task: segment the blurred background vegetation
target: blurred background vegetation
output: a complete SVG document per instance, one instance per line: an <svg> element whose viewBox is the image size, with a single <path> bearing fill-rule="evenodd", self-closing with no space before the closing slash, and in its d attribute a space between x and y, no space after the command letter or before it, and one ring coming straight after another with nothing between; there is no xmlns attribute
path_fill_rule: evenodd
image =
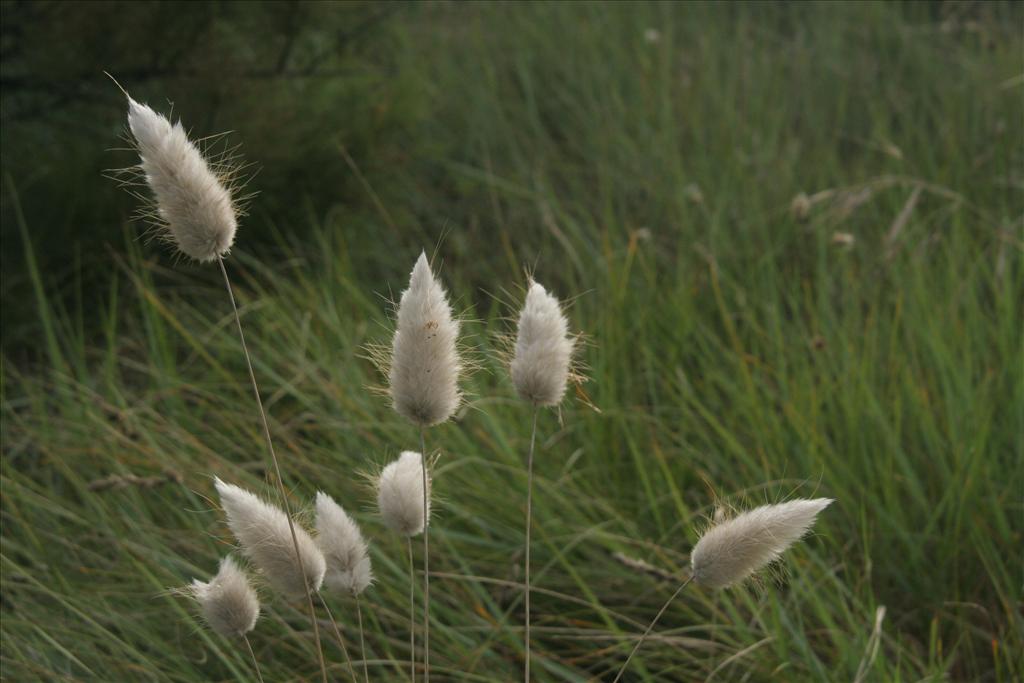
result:
<svg viewBox="0 0 1024 683"><path fill-rule="evenodd" d="M111 72L135 97L183 120L198 137L232 130L229 145L244 141L243 153L259 173L248 188L261 196L245 226L247 246L270 245L275 224L299 239L328 214L355 237L373 229L368 200L342 149L386 200L409 189L408 179L430 146L421 136L424 119L432 114L428 83L400 66L412 57L399 33L399 16L430 14L428 8L396 3L5 2L3 6L3 168L14 183L23 212L32 218L32 233L42 247L37 258L58 293L103 291L110 274L109 251L125 252L124 228L137 203L102 177L104 170L135 163L125 144L126 126L123 97L102 71ZM32 312L22 295L30 292L22 249L3 249L5 344L31 340ZM13 247L17 240L16 206L8 184L3 201L4 241ZM379 234L392 249L400 236Z"/></svg>
<svg viewBox="0 0 1024 683"><path fill-rule="evenodd" d="M527 422L491 354L492 336L512 313L526 267L573 304L573 325L592 335L585 357L596 380L585 388L600 415L576 399L549 423L536 510L543 520L535 557L550 595L538 599L538 680L609 680L630 641L671 590L671 583L634 573L612 554L617 551L680 574L697 530L720 496L738 503L815 493L837 497L807 549L796 552L789 584L732 595L685 595L661 624L670 637L645 655L634 680L1019 680L1021 676L1024 386L1022 228L1024 209L1024 16L1018 3L877 3L3 2L0 28L3 387L3 672L14 680L245 680L247 663L231 646L199 632L186 608L160 591L212 570L228 539L206 499L213 473L256 488L264 477L260 443L217 275L142 239L136 201L103 175L136 162L125 144L125 102L107 70L137 99L176 116L199 138L227 131L257 172L246 189L256 192L228 267L234 268L291 486L301 502L322 482L381 538L357 472L402 447L410 435L366 385L380 381L360 350L387 337L384 298L400 289L419 249L435 251L458 305L479 321L466 326L490 369L471 380L472 408L436 436L446 456L437 571L515 581L522 539L519 476ZM437 666L455 680L516 680L521 655L515 590L452 578L437 588ZM401 549L380 538L372 652L381 663L405 658ZM273 680L302 680L316 673L300 612L281 605L261 626L259 652ZM110 474L164 477L163 485L107 490Z"/></svg>
<svg viewBox="0 0 1024 683"><path fill-rule="evenodd" d="M567 183L591 182L629 220L628 229L673 221L666 260L700 233L700 213L727 218L752 239L770 240L768 222L743 215L736 195L755 193L766 206L785 207L796 191L830 187L837 178L872 172L914 175L913 164L936 163L942 150L970 145L969 133L992 136L969 165L947 164L933 180L954 187L1007 173L1019 141L1013 80L986 89L977 77L1005 58L990 78L1012 78L1020 15L996 3L914 3L902 9L740 4L730 7L656 5L638 13L605 5L520 8L508 3L465 8L446 3L4 2L2 58L3 169L9 178L3 193L4 344L30 341L34 322L23 252L16 245L14 189L40 248L37 256L55 294L104 291L111 249L124 252L124 229L136 202L102 177L103 170L128 165L122 97L102 71L113 73L136 97L180 118L200 137L228 131L258 172L247 189L260 193L243 233L247 249L272 246L277 232L296 242L325 222L360 246L367 274L389 266L395 249L448 227L457 254L502 233L530 237L547 231L535 211L494 215L493 191L482 174L562 197ZM964 115L970 131L954 129L942 104L979 99ZM897 140L929 138L929 159L905 159ZM552 25L571 27L573 42L548 40ZM523 159L521 138L544 137ZM659 23L680 16L672 34L661 35ZM992 191L1013 192L1012 182L994 182ZM637 34L641 16L652 23ZM728 33L709 34L720 23Z"/></svg>

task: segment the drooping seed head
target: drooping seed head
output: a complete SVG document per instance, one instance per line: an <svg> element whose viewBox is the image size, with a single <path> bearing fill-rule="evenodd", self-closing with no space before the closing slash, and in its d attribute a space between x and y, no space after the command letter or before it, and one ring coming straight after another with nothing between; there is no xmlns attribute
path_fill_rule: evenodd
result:
<svg viewBox="0 0 1024 683"><path fill-rule="evenodd" d="M228 523L243 552L262 573L273 588L290 598L305 596L307 582L311 593L320 589L326 569L324 556L308 533L298 523L293 523L305 578L300 570L287 516L282 510L265 502L255 495L241 488L216 479L215 484L228 519Z"/></svg>
<svg viewBox="0 0 1024 683"><path fill-rule="evenodd" d="M404 451L399 458L386 466L380 473L377 484L379 510L386 525L394 531L405 536L415 536L424 530L423 487L423 468L421 454L413 451ZM430 505L431 477L427 472L427 516L429 517Z"/></svg>
<svg viewBox="0 0 1024 683"><path fill-rule="evenodd" d="M530 285L522 311L519 317L514 356L510 366L513 383L520 397L538 406L553 406L560 403L565 393L569 377L574 341L568 334L568 322L557 299L535 281Z"/></svg>
<svg viewBox="0 0 1024 683"><path fill-rule="evenodd" d="M457 345L459 322L454 318L443 287L432 273L425 254L421 253L411 274L409 286L402 294L398 308L396 329L393 340L389 376L389 391L394 409L413 423L423 427L432 426L448 420L458 407L460 400L458 379L461 368Z"/></svg>
<svg viewBox="0 0 1024 683"><path fill-rule="evenodd" d="M190 140L180 121L174 124L147 106L129 98L129 125L141 159L141 168L147 184L155 196L158 216L173 242L182 253L201 262L210 262L227 253L232 246L237 228L237 214L230 190L212 170L198 147Z"/></svg>
<svg viewBox="0 0 1024 683"><path fill-rule="evenodd" d="M349 592L353 595L359 595L372 583L373 578L370 559L367 552L367 545L356 522L329 495L318 491L316 498L316 541L324 555L327 569L324 578L324 583L329 589Z"/></svg>
<svg viewBox="0 0 1024 683"><path fill-rule="evenodd" d="M226 637L241 637L254 628L259 615L260 606L258 598L245 573L231 557L224 557L221 562L218 572L208 583L194 579L192 584L184 590L198 602L203 618L214 631Z"/></svg>
<svg viewBox="0 0 1024 683"><path fill-rule="evenodd" d="M702 536L692 552L691 561L694 581L711 588L722 588L738 583L777 558L811 528L817 515L833 501L827 498L811 499L799 499L779 504L761 506L713 526Z"/></svg>

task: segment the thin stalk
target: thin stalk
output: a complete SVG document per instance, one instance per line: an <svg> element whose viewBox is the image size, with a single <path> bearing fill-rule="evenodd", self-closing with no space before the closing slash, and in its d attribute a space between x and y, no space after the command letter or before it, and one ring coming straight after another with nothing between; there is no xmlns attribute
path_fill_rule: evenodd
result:
<svg viewBox="0 0 1024 683"><path fill-rule="evenodd" d="M425 429L421 426L420 431L421 461L422 465L423 500L424 528L423 530L424 548L423 562L424 566L424 594L423 598L424 622L424 683L429 683L430 677L430 647L429 643L430 627L430 614L429 610L430 592L429 563L429 521L428 517L429 509L428 503L427 470L427 458L425 444Z"/></svg>
<svg viewBox="0 0 1024 683"><path fill-rule="evenodd" d="M323 683L328 683L326 663L323 654L317 619L309 584L298 545L297 538L278 460L273 445L267 417L261 399L250 355L245 339L240 317L229 278L222 258L218 257L218 262L231 303L253 391L261 418L264 435L274 468L279 492L286 515L298 566L304 582L309 615L312 623L320 668Z"/></svg>
<svg viewBox="0 0 1024 683"><path fill-rule="evenodd" d="M361 610L361 604L358 595L356 595L355 600L360 642L360 649L363 662L364 674L366 683L370 683L369 679L367 657L365 646L363 624Z"/></svg>
<svg viewBox="0 0 1024 683"><path fill-rule="evenodd" d="M414 568L414 562L411 535L407 539L409 560L410 576L410 662L410 670L412 683L416 682L415 665L415 591Z"/></svg>
<svg viewBox="0 0 1024 683"><path fill-rule="evenodd" d="M692 574L691 577L685 580L666 602L658 612L634 647L630 654L612 683L617 683L622 677L629 665L631 660L651 632L653 628L663 614L669 606L682 591L682 590L694 580Z"/></svg>
<svg viewBox="0 0 1024 683"><path fill-rule="evenodd" d="M531 614L531 541L532 507L533 465L539 410L539 406L535 406L533 415L529 454L528 455L528 482L526 516L525 545L525 635L524 639L525 649L525 670L524 679L525 683L529 683L530 679L531 659L531 640L530 636Z"/></svg>
<svg viewBox="0 0 1024 683"><path fill-rule="evenodd" d="M317 593L326 612L342 650L351 673L353 682L357 680L353 664L343 637L340 631L338 624L331 611L328 604L321 593Z"/></svg>
<svg viewBox="0 0 1024 683"><path fill-rule="evenodd" d="M264 683L259 665L250 641L244 633L242 636L252 660L256 673L258 683Z"/></svg>

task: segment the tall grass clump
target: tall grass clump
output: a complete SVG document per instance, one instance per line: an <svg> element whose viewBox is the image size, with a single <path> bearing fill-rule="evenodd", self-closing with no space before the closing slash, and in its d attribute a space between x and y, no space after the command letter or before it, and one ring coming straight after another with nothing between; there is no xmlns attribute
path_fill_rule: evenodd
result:
<svg viewBox="0 0 1024 683"><path fill-rule="evenodd" d="M113 55L118 71L139 78L134 98L167 115L170 98L208 160L206 132L231 127L268 169L246 187L265 196L225 257L294 512L320 488L336 498L366 534L378 581L362 595L373 679L408 680L408 579L404 542L388 553L384 525L351 499L359 485L346 474L415 435L390 406L366 391L381 375L359 357L385 319L375 293L407 277L414 245L444 242L442 279L457 305L474 311L459 333L486 346L504 308L488 293L532 262L545 265L537 279L565 300L582 291L570 314L596 341L579 351L595 380L586 389L601 414L584 409L569 390L557 420L540 411L533 482L531 676L536 682L612 680L652 618L690 573L702 518L719 518L707 488L750 505L822 495L839 500L819 515L815 536L785 554L788 579L780 589L717 591L692 582L665 610L620 681L1023 681L1020 561L1024 448L1022 195L1021 3L634 3L377 4L216 5L214 18L197 3L128 4L66 3L68 13L4 10L2 355L0 353L1 668L10 680L208 681L256 679L240 639L221 637L166 590L195 576L207 582L226 550L205 498L216 474L282 508L260 428L219 273L189 257L171 260L137 239L125 216L134 203L94 176L123 99L96 99L103 86L82 67ZM466 418L435 430L446 457L429 463L446 501L431 530L431 672L435 680L523 680L523 518L530 409L507 380L508 364L483 353L490 371L462 381ZM266 681L318 680L306 608L261 590L262 615L250 637ZM105 42L84 51L77 26L91 20ZM281 42L282 18L317 32ZM15 90L32 113L27 123L12 121ZM225 41L247 47L220 61ZM38 74L14 65L45 58ZM305 67L322 56L326 79ZM167 16L183 29L170 42Z"/></svg>

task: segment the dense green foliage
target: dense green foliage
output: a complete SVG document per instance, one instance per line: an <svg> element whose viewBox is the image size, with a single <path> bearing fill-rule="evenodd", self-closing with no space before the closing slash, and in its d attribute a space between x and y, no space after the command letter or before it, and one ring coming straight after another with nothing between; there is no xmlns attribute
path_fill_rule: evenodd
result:
<svg viewBox="0 0 1024 683"><path fill-rule="evenodd" d="M608 680L675 583L628 567L617 552L683 577L689 548L716 508L818 494L838 499L775 578L721 594L690 586L673 605L632 668L632 680L1020 680L1024 458L1022 19L1019 7L930 4L428 4L418 5L301 5L295 42L280 75L230 78L278 62L277 7L138 5L118 27L119 4L77 9L79 32L105 27L112 45L150 47L161 26L194 21L202 39L151 78L121 50L88 52L73 71L110 69L136 96L158 106L169 98L197 136L225 129L264 170L229 264L294 506L308 508L319 486L355 513L370 540L378 581L367 595L369 658L377 680L403 680L408 655L405 548L377 520L365 476L418 438L369 386L382 382L364 348L388 340L387 300L400 290L420 248L436 252L443 278L467 317L467 341L483 368L467 382L468 402L456 421L427 433L437 452L432 661L440 680L511 681L521 677L521 554L529 409L515 399L496 349L521 296L525 267L572 304L571 319L590 339L582 355L592 378L560 411L542 415L534 514L534 671L538 681ZM211 497L213 475L272 495L261 433L218 272L176 261L165 249L132 238L140 226L125 219L134 202L98 176L101 167L131 164L130 154L111 152L125 110L118 92L98 77L83 87L102 99L76 104L82 126L32 113L5 88L4 116L41 118L4 123L4 321L2 521L2 668L10 680L251 680L246 651L203 630L189 605L167 590L213 571L232 541ZM267 681L313 680L318 670L303 609L266 594L268 610L252 638ZM316 78L298 74L345 25L357 36L315 64ZM157 485L104 486L111 474L163 478ZM347 680L339 650L326 639L335 678ZM339 598L335 608L352 634L351 604ZM20 64L62 59L59 48Z"/></svg>

